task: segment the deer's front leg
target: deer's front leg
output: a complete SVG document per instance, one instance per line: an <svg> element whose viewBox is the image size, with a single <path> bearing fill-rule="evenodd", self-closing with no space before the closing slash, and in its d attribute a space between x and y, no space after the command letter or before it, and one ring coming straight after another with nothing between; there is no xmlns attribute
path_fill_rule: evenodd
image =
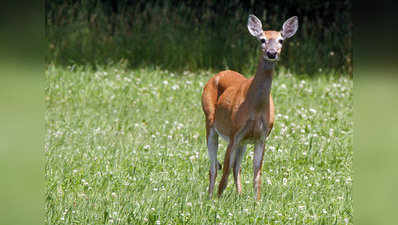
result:
<svg viewBox="0 0 398 225"><path fill-rule="evenodd" d="M256 142L255 148L253 162L254 177L253 181L254 185L254 189L256 200L260 200L261 194L260 196L261 189L260 191L261 185L261 171L263 159L264 151L264 147L265 145L263 140Z"/></svg>
<svg viewBox="0 0 398 225"><path fill-rule="evenodd" d="M219 198L222 194L227 185L228 182L228 178L230 173L230 169L233 164L235 160L235 156L236 156L235 152L238 145L235 142L233 138L231 138L228 146L227 149L224 160L223 173L222 178L219 185L218 192L218 194Z"/></svg>

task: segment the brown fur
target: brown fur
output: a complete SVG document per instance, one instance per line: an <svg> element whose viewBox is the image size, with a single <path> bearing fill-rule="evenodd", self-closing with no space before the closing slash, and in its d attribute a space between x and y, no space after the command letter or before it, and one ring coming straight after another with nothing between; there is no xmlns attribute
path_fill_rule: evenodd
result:
<svg viewBox="0 0 398 225"><path fill-rule="evenodd" d="M265 69L264 64L263 54L260 57L256 75L249 79L234 71L228 70L220 72L208 80L204 88L202 95L202 106L206 119L206 141L209 137L210 129L216 127L217 131L225 136L229 137L230 142L227 149L224 160L223 173L223 177L220 183L218 191L220 197L226 185L229 173L230 165L229 160L231 156L231 151L234 140L239 132L245 129L245 134L241 142L256 142L260 140L264 140L270 133L272 129L274 121L274 106L272 97L270 92L272 79L273 69ZM280 33L275 31L265 31L264 33L268 39L276 39L280 38ZM241 191L240 180L235 180L238 192ZM259 170L254 173L258 175L261 174L261 164ZM256 187L259 189L260 183L258 178ZM257 194L257 199L261 198L258 189ZM237 177L240 179L240 169ZM261 157L261 163L262 165L262 155Z"/></svg>

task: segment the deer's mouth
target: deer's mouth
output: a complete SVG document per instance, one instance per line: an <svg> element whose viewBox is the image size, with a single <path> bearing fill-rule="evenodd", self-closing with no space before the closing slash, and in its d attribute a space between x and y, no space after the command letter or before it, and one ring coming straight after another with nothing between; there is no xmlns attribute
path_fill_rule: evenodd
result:
<svg viewBox="0 0 398 225"><path fill-rule="evenodd" d="M269 58L268 56L264 55L264 57L263 57L265 61L274 62L279 61L279 58L277 54L275 57L276 58Z"/></svg>

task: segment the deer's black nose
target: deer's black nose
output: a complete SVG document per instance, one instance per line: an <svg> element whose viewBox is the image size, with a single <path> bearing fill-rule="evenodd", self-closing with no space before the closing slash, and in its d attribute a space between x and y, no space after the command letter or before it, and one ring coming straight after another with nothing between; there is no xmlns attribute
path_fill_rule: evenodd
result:
<svg viewBox="0 0 398 225"><path fill-rule="evenodd" d="M277 52L275 51L267 51L267 54L268 58L273 59L275 59Z"/></svg>

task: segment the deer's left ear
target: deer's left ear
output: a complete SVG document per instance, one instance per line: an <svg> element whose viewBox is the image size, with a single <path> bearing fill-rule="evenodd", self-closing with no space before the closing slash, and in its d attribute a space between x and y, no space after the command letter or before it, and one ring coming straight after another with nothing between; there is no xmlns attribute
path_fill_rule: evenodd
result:
<svg viewBox="0 0 398 225"><path fill-rule="evenodd" d="M298 18L297 16L293 16L284 22L281 33L283 38L286 39L292 37L296 32L298 28Z"/></svg>

